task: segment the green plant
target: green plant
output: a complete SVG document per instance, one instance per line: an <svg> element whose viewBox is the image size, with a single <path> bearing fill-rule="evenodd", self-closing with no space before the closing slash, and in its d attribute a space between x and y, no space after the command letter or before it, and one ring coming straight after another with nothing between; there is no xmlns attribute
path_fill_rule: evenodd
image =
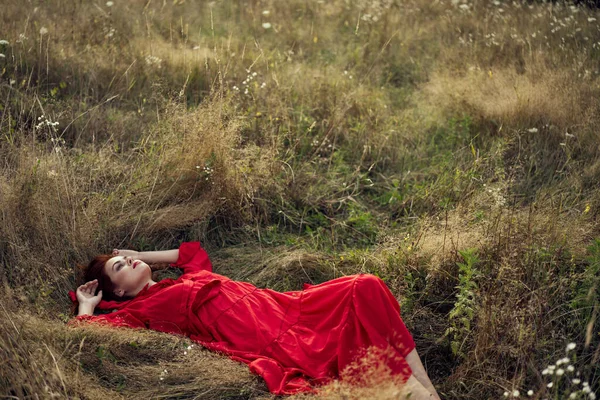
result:
<svg viewBox="0 0 600 400"><path fill-rule="evenodd" d="M465 262L456 262L459 269L459 282L456 288L458 292L456 296L457 300L448 316L451 326L446 330L445 335L451 335L451 349L453 354L461 358L467 357L464 350L464 345L468 337L472 332L472 323L475 317L478 305L477 300L477 293L478 289L477 278L481 275L476 266L479 262L476 249L471 248L459 252Z"/></svg>

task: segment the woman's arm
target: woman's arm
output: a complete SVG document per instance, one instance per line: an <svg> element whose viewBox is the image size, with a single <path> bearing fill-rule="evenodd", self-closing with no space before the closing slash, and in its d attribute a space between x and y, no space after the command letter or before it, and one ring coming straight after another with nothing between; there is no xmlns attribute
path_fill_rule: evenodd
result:
<svg viewBox="0 0 600 400"><path fill-rule="evenodd" d="M179 255L179 249L168 250L160 251L152 251L140 252L132 250L124 250L113 249L113 256L118 256L118 255L127 257L128 256L138 259L148 264L157 263L173 263L177 262Z"/></svg>
<svg viewBox="0 0 600 400"><path fill-rule="evenodd" d="M102 297L102 290L95 294L98 284L96 279L83 284L78 287L76 293L79 304L78 312L78 316L85 315L93 315L93 311L100 301Z"/></svg>

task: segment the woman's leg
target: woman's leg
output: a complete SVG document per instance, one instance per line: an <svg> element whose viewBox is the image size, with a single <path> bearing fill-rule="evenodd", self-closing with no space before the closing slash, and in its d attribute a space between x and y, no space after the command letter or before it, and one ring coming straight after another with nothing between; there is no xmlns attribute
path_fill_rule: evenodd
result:
<svg viewBox="0 0 600 400"><path fill-rule="evenodd" d="M407 399L414 400L432 400L436 397L427 389L423 385L414 375L411 375L402 388L400 399L403 400Z"/></svg>
<svg viewBox="0 0 600 400"><path fill-rule="evenodd" d="M405 358L406 362L408 363L413 373L412 377L413 376L433 395L432 399L441 400L436 390L430 380L418 354L415 347Z"/></svg>

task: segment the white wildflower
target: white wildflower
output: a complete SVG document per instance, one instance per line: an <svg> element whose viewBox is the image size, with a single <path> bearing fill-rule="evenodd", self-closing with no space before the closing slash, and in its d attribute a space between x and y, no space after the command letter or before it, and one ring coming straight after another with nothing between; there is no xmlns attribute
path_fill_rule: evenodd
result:
<svg viewBox="0 0 600 400"><path fill-rule="evenodd" d="M271 23L267 22L266 22L262 24L262 27L265 29L270 29L272 27Z"/></svg>
<svg viewBox="0 0 600 400"><path fill-rule="evenodd" d="M590 22L596 21L596 18L592 17L590 17L587 19L589 23Z"/></svg>
<svg viewBox="0 0 600 400"><path fill-rule="evenodd" d="M590 392L588 398L589 396L589 399L595 400L596 398L596 396L594 392Z"/></svg>
<svg viewBox="0 0 600 400"><path fill-rule="evenodd" d="M470 6L467 4L462 4L458 7L462 10L469 10Z"/></svg>
<svg viewBox="0 0 600 400"><path fill-rule="evenodd" d="M269 14L270 16L270 11L268 10L264 10L263 12L262 10L262 15L268 16Z"/></svg>
<svg viewBox="0 0 600 400"><path fill-rule="evenodd" d="M590 387L588 386L583 386L582 391L587 394L589 394L591 391Z"/></svg>
<svg viewBox="0 0 600 400"><path fill-rule="evenodd" d="M564 373L564 369L560 368L557 370L556 371L556 375L558 376L562 376Z"/></svg>
<svg viewBox="0 0 600 400"><path fill-rule="evenodd" d="M505 391L503 395L505 396L503 397L508 397L509 396L509 392Z"/></svg>
<svg viewBox="0 0 600 400"><path fill-rule="evenodd" d="M106 4L107 7L112 7L114 5L113 1L107 1Z"/></svg>
<svg viewBox="0 0 600 400"><path fill-rule="evenodd" d="M528 132L533 133L539 132L538 131L538 129L536 128L532 128L528 129Z"/></svg>
<svg viewBox="0 0 600 400"><path fill-rule="evenodd" d="M575 392L574 392L570 394L569 399L575 399L577 397L577 393Z"/></svg>
<svg viewBox="0 0 600 400"><path fill-rule="evenodd" d="M0 40L0 45L9 45L9 42L6 40Z"/></svg>
<svg viewBox="0 0 600 400"><path fill-rule="evenodd" d="M4 54L0 53L0 59L6 58L6 56Z"/></svg>
<svg viewBox="0 0 600 400"><path fill-rule="evenodd" d="M514 398L515 397L519 397L520 395L520 394L519 390L514 390L512 394Z"/></svg>
<svg viewBox="0 0 600 400"><path fill-rule="evenodd" d="M572 342L568 344L566 348L567 352L576 348L576 343Z"/></svg>
<svg viewBox="0 0 600 400"><path fill-rule="evenodd" d="M527 394L528 396L532 396L534 393L534 391L532 390L528 390Z"/></svg>
<svg viewBox="0 0 600 400"><path fill-rule="evenodd" d="M574 369L573 365L568 365L567 367L567 371L572 372L574 371Z"/></svg>
<svg viewBox="0 0 600 400"><path fill-rule="evenodd" d="M573 384L577 384L581 383L581 380L577 378L573 379L572 378L572 382Z"/></svg>
<svg viewBox="0 0 600 400"><path fill-rule="evenodd" d="M45 27L41 27L39 33L41 34L39 35L44 35L48 33L48 29Z"/></svg>
<svg viewBox="0 0 600 400"><path fill-rule="evenodd" d="M553 382L551 382L547 384L548 389L549 388L552 388L553 386Z"/></svg>

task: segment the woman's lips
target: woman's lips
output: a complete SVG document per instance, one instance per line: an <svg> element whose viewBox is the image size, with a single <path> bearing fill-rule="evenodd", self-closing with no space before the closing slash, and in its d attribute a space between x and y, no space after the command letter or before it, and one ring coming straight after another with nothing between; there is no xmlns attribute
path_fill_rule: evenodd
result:
<svg viewBox="0 0 600 400"><path fill-rule="evenodd" d="M137 261L133 263L132 268L135 269L135 268L139 262Z"/></svg>

